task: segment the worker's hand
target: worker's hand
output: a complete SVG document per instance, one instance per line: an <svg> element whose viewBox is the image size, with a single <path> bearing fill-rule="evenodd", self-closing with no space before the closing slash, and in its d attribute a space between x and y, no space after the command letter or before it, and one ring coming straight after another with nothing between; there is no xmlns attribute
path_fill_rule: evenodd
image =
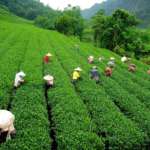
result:
<svg viewBox="0 0 150 150"><path fill-rule="evenodd" d="M19 82L23 83L26 81L22 80Z"/></svg>
<svg viewBox="0 0 150 150"><path fill-rule="evenodd" d="M10 134L11 138L14 139L16 135L16 130L13 130Z"/></svg>

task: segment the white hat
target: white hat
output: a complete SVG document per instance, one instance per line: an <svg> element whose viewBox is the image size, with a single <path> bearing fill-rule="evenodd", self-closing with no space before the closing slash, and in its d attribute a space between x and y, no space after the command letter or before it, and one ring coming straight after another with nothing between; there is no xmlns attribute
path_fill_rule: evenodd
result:
<svg viewBox="0 0 150 150"><path fill-rule="evenodd" d="M47 53L46 56L50 56L49 57L53 55L51 53Z"/></svg>
<svg viewBox="0 0 150 150"><path fill-rule="evenodd" d="M42 78L47 81L51 81L54 80L54 77L50 75L47 75Z"/></svg>
<svg viewBox="0 0 150 150"><path fill-rule="evenodd" d="M24 77L27 75L22 71L21 70L18 74L19 76Z"/></svg>
<svg viewBox="0 0 150 150"><path fill-rule="evenodd" d="M110 57L110 60L115 60L115 58L114 57Z"/></svg>
<svg viewBox="0 0 150 150"><path fill-rule="evenodd" d="M95 57L91 55L90 57L89 55L89 58L93 58Z"/></svg>
<svg viewBox="0 0 150 150"><path fill-rule="evenodd" d="M123 62L127 61L127 57L125 56L124 55L121 59L122 63Z"/></svg>
<svg viewBox="0 0 150 150"><path fill-rule="evenodd" d="M78 67L73 70L77 71L81 71L83 70L79 67Z"/></svg>

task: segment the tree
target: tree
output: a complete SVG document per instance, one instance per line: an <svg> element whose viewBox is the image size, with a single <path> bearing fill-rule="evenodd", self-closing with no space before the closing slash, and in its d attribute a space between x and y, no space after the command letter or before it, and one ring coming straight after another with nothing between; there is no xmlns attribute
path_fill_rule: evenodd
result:
<svg viewBox="0 0 150 150"><path fill-rule="evenodd" d="M136 38L135 39L136 35L135 36L131 34L134 29L132 28L135 27L139 23L138 19L133 15L124 10L120 9L118 9L111 15L113 16L105 16L103 12L101 11L100 11L93 17L93 21L94 39L95 43L102 47L107 48L111 50L120 54L125 53L125 51L127 51L133 53L137 56L140 51L142 51L143 46L141 40Z"/></svg>
<svg viewBox="0 0 150 150"><path fill-rule="evenodd" d="M55 22L55 27L58 31L67 35L70 35L79 36L81 40L82 36L84 27L84 21L82 17L81 18L80 8L78 7L69 7L68 9L66 8L62 14L62 15L58 17L56 23Z"/></svg>
<svg viewBox="0 0 150 150"><path fill-rule="evenodd" d="M45 6L39 1L41 0L0 0L0 4L2 4L8 7L10 11L19 16L23 17L27 19L33 20L38 16L43 16L48 17L50 13L51 14L57 14L58 12L47 6Z"/></svg>
<svg viewBox="0 0 150 150"><path fill-rule="evenodd" d="M101 37L103 30L104 32L104 26L106 22L107 18L105 15L105 12L103 10L99 10L101 11L98 11L96 15L92 18L92 25L93 23L92 27L94 31L94 41L97 46L100 46L100 42L98 42L102 40L101 39L102 35Z"/></svg>
<svg viewBox="0 0 150 150"><path fill-rule="evenodd" d="M43 28L49 29L50 28L49 25L49 21L47 17L42 16L38 16L35 20L34 24L35 22L35 26L36 25Z"/></svg>
<svg viewBox="0 0 150 150"><path fill-rule="evenodd" d="M73 19L67 15L62 15L64 16L60 16L56 21L55 26L58 31L65 34L72 34L73 30L72 32L73 29L71 29L72 25Z"/></svg>

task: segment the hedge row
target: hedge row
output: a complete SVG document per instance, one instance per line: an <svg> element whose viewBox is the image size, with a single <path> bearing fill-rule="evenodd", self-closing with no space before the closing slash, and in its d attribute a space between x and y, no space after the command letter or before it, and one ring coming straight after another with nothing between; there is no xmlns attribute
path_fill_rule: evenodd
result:
<svg viewBox="0 0 150 150"><path fill-rule="evenodd" d="M140 86L135 83L131 82L128 78L128 76L123 76L117 72L114 71L113 77L112 78L120 84L120 86L126 90L131 94L131 93L148 107L149 110L150 106L150 100L149 102L150 96L150 91L147 89L142 89L141 86Z"/></svg>
<svg viewBox="0 0 150 150"><path fill-rule="evenodd" d="M20 30L18 30L17 29L16 34L12 34L4 43L0 45L0 49L2 46L2 50L0 52L1 56L0 61L0 68L1 72L0 79L0 107L2 108L6 108L8 104L9 98L11 92L12 86L13 88L13 83L15 75L15 74L18 70L19 65L22 60L22 56L24 53L26 49L24 48L28 41L27 37L28 33L22 33L22 35L18 35L20 34ZM26 38L23 37L25 36Z"/></svg>
<svg viewBox="0 0 150 150"><path fill-rule="evenodd" d="M97 48L90 44L84 43L80 43L79 40L77 40L74 38L73 37L71 41L69 38L65 37L66 41L67 39L69 43L70 43L72 48L70 49L75 49L75 46L73 45L77 44L80 45L81 48L86 51L87 49L88 51L88 55L90 52L91 56L94 52L98 58L100 56L105 56L106 58L110 58L110 56L111 56L115 57L117 62L118 68L122 69L122 70L126 71L127 74L131 76L131 74L129 74L127 70L128 66L126 64L122 64L120 60L121 60L121 57L118 55L114 53L109 50L105 49L101 49ZM132 59L133 63L135 63L137 65L138 69L136 73L137 74L132 74L132 78L133 78L135 82L136 79L136 83L140 83L141 86L142 84L145 88L146 84L148 88L149 87L150 87L149 85L148 87L148 82L150 81L150 77L147 73L148 68L149 69L148 65L144 64L139 61L137 61L134 59ZM145 81L149 81L145 84L143 84L143 83L147 82ZM120 74L122 72L121 70Z"/></svg>
<svg viewBox="0 0 150 150"><path fill-rule="evenodd" d="M149 116L150 114L149 109L146 108L145 105L140 102L134 95L130 94L120 86L117 82L119 81L121 82L120 78L116 75L117 76L115 81L110 78L102 77L103 85L103 86L105 89L105 90L109 96L111 100L113 100L118 107L130 118L137 123L139 127L149 135L150 131L150 124L149 126L150 121ZM84 50L77 51L83 56L79 59L83 59L81 60L85 61L87 60L88 52ZM100 69L100 70L102 73L104 69L104 65L101 64L101 68L103 65L103 69ZM78 57L81 57L78 55L77 53ZM128 86L127 84L126 86Z"/></svg>
<svg viewBox="0 0 150 150"><path fill-rule="evenodd" d="M128 65L124 64L120 61L120 57L118 58L117 56L116 59L117 57L116 62L117 66L116 68L119 72L121 74L128 77L129 80L130 78L132 83L133 82L137 84L143 88L144 89L150 89L149 83L150 79L149 81L149 75L147 75L147 69L143 69L145 70L141 72L141 69L145 68L144 67L140 69L138 65L137 64L137 69L136 73L132 74L133 73L128 72ZM100 54L106 56L106 58L109 58L110 56L110 54L104 55L106 54L102 51L106 51L107 50L102 50L100 51L96 50L95 52L97 52L97 57ZM106 59L105 64L107 60L108 62L108 59ZM132 61L134 62L134 58Z"/></svg>
<svg viewBox="0 0 150 150"><path fill-rule="evenodd" d="M17 90L12 103L12 111L15 115L15 125L17 132L16 138L1 145L0 149L4 150L25 150L29 149L36 150L41 150L50 149L51 145L51 140L49 136L49 123L48 118L45 101L44 100L43 84L42 75L42 69L41 56L39 52L38 38L40 37L40 33L36 31L32 31L31 33L32 33L31 37L32 39L29 43L26 54L25 59L21 66L21 69L23 69L27 75L25 84Z"/></svg>
<svg viewBox="0 0 150 150"><path fill-rule="evenodd" d="M128 92L133 94L135 96L149 108L150 108L150 102L147 100L150 99L150 93L148 89L150 88L149 83L149 82L142 79L142 77L139 77L138 74L132 75L134 74L129 73L127 70L127 68L122 68L122 66L124 67L126 66L120 63L119 64L120 60L120 59L118 60L116 65L117 65L113 74L112 78L120 84L120 86L127 90ZM103 69L104 71L104 67L105 67L110 56L111 55L107 55L107 59L103 62L102 63L96 62L96 65L102 67L103 65ZM97 57L99 56L99 52L97 51L93 51L89 50L90 52L95 54L96 58ZM143 82L145 87L143 88L141 88L141 83L143 86ZM85 54L84 54L87 58L89 54L89 53ZM133 77L135 81L136 80L139 84L138 84L133 81Z"/></svg>
<svg viewBox="0 0 150 150"><path fill-rule="evenodd" d="M48 94L49 98L49 105L51 105L52 111L52 118L53 122L52 127L55 131L56 133L57 149L60 150L64 149L65 150L74 150L79 149L90 150L94 150L103 149L104 147L101 138L97 136L94 132L95 132L95 126L91 120L87 111L86 107L78 95L77 96L72 85L69 81L67 75L64 70L63 70L56 57L55 52L52 47L47 38L42 36L42 38L45 41L42 46L43 51L43 55L50 50L53 54L54 55L52 63L49 64L44 66L44 73L47 74L52 74L55 78L55 87L52 89L50 89Z"/></svg>
<svg viewBox="0 0 150 150"><path fill-rule="evenodd" d="M149 82L142 79L142 75L140 78L138 75L139 74L131 75L131 73L127 72L127 68L120 69L123 67L121 66L125 67L126 66L120 63L120 58L118 62L117 60L117 62L113 77L112 78L120 84L120 86L127 90L128 92L133 94L135 96L149 108L150 108L150 102L147 100L150 99L150 93L148 89L150 88ZM95 64L101 67L103 66L103 70L104 68L105 67L110 56L111 55L107 55L107 59L103 62L105 63L97 63ZM97 51L96 50L92 52L91 50L88 50L92 53L96 54L95 56L99 57L99 52ZM138 84L133 81L133 77L135 81L136 80L139 84ZM145 87L143 88L141 88L141 85L143 85L143 82ZM86 57L88 57L89 53L88 54L87 52Z"/></svg>
<svg viewBox="0 0 150 150"><path fill-rule="evenodd" d="M84 77L82 81L81 81L77 84L76 89L77 94L79 94L84 102L87 106L89 112L92 118L92 119L97 126L97 133L102 134L100 133L106 132L107 135L106 140L109 140L109 148L112 149L126 149L139 148L140 150L140 145L145 142L144 141L145 134L140 131L134 123L125 117L124 116L114 104L114 103L109 100L102 89L98 89L98 88L93 81L89 80L88 73L89 68L90 68L86 62L79 55L72 51L69 51L69 47L67 45L66 47L67 43L63 42L62 38L56 33L53 33L53 36L51 33L50 39L53 43L53 47L55 50L58 59L59 58L60 63L64 68L68 74L68 76L70 76L73 69L79 65L83 68L84 71L82 75ZM57 41L55 40L56 35L57 37ZM67 51L68 53L65 52Z"/></svg>
<svg viewBox="0 0 150 150"><path fill-rule="evenodd" d="M150 120L148 116L150 115L149 113L150 113L148 109L145 106L145 105L140 102L135 96L130 93L129 93L120 86L122 85L117 83L119 80L119 82L123 81L118 77L118 74L117 74L115 79L116 79L115 81L111 79L116 75L111 76L113 77L111 78L107 78L103 76L102 77L103 85L105 89L105 90L109 96L121 109L124 113L128 113L126 115L136 122L137 124L138 122L139 127L147 133L149 134L149 127ZM82 58L79 58L85 61L87 60L88 52L84 50L77 51L79 52ZM105 65L102 63L101 62L100 67L101 65L100 72L103 72L104 68ZM127 84L124 85L128 86ZM94 51L93 53L95 53ZM80 57L79 55L78 57Z"/></svg>
<svg viewBox="0 0 150 150"><path fill-rule="evenodd" d="M68 42L72 44L72 48L74 49L74 45L77 44L84 49L92 52L92 55L95 51L98 55L99 56L105 56L109 58L111 56L115 57L117 62L118 65L119 63L119 67L120 67L124 69L127 69L127 65L122 65L122 63L120 61L121 57L113 52L109 50L105 49L101 49L97 48L90 44L81 42L77 39L74 38L70 39L72 38L63 37L64 39L68 40ZM150 77L147 73L148 68L149 70L149 66L145 64L141 63L141 62L134 59L132 59L133 63L135 63L137 65L138 69L138 70L134 76L135 77L136 77L138 76L143 78L140 78L146 80L150 81ZM63 36L61 35L60 35L61 37Z"/></svg>

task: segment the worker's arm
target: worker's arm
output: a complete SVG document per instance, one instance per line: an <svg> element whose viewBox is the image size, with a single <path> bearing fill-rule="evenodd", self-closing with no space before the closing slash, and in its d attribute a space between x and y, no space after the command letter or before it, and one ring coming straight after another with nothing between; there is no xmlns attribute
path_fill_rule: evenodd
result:
<svg viewBox="0 0 150 150"><path fill-rule="evenodd" d="M20 79L19 82L23 83L25 81L22 79Z"/></svg>

